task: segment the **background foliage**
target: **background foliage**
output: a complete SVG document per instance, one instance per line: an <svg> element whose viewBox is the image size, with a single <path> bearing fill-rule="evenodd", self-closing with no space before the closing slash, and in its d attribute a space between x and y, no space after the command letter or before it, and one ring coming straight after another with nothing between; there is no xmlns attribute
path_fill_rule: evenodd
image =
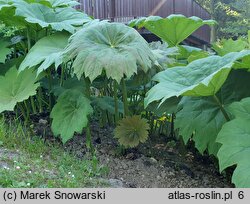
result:
<svg viewBox="0 0 250 204"><path fill-rule="evenodd" d="M248 30L250 30L250 0L196 0L197 2L209 11L212 15L213 19L217 21L218 23L215 30L216 35L215 33L217 39L224 38L236 38L241 36L246 37L247 35Z"/></svg>

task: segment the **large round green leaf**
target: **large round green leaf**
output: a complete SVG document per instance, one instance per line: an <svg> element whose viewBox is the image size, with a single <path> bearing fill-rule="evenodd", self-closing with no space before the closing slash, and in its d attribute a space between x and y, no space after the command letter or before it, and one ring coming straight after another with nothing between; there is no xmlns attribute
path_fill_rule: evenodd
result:
<svg viewBox="0 0 250 204"><path fill-rule="evenodd" d="M143 18L134 20L130 23L130 26L144 27L148 30L156 35L166 42L171 46L175 46L182 42L184 40L200 27L204 25L211 25L215 24L215 21L211 20L203 20L197 17L193 16L188 18L183 15L178 14L178 15L174 14L167 17L168 18L164 18L157 16L151 16L147 18Z"/></svg>
<svg viewBox="0 0 250 204"><path fill-rule="evenodd" d="M74 9L69 7L65 8L50 8L44 5L37 3L30 3L30 4L24 1L20 0L19 1L15 1L15 3L13 4L16 8L16 15L19 16L24 17L27 22L32 23L37 23L43 28L51 26L53 30L60 31L65 30L71 33L75 32L75 26L83 25L85 23L90 21L92 19L85 14Z"/></svg>
<svg viewBox="0 0 250 204"><path fill-rule="evenodd" d="M66 51L66 53L70 58L75 59L73 65L74 71L79 79L83 74L92 81L100 75L104 70L108 78L112 78L118 82L126 75L129 79L135 72L136 74L138 65L145 72L151 67L154 61L152 52L151 52L147 43L140 35L137 31L123 24L118 23L96 22L86 26L71 37L69 45Z"/></svg>
<svg viewBox="0 0 250 204"><path fill-rule="evenodd" d="M36 81L36 75L32 69L26 70L18 74L17 68L13 67L4 75L6 76L0 76L0 113L4 111L13 111L15 106L18 102L21 102L27 99L31 96L36 94L36 90L39 85Z"/></svg>
<svg viewBox="0 0 250 204"><path fill-rule="evenodd" d="M165 100L174 96L211 96L216 94L226 80L233 66L236 61L241 59L246 56L250 56L250 51L242 51L228 54L223 57L217 56L212 56L198 60L195 60L185 67L175 67L164 71L157 74L153 79L160 82L152 88L147 94L145 101L146 106L152 102L160 100L162 104Z"/></svg>
<svg viewBox="0 0 250 204"><path fill-rule="evenodd" d="M177 113L175 127L179 129L179 133L183 138L186 144L191 138L195 143L196 148L202 153L208 148L209 154L216 155L220 146L219 144L215 142L218 134L222 126L226 121L222 113L218 104L214 101L212 97L207 98L203 97L184 97L179 105L183 108Z"/></svg>
<svg viewBox="0 0 250 204"><path fill-rule="evenodd" d="M176 115L176 120L175 127L179 129L179 134L184 138L185 143L191 138L195 143L196 148L202 153L207 149L210 154L216 155L219 147L218 143L215 142L218 134L224 124L227 122L221 110L221 104L227 112L228 116L230 113L228 110L228 105L235 101L239 101L244 98L250 96L250 89L248 88L250 85L250 73L243 70L239 70L235 71L232 71L224 84L218 93L216 94L220 103L219 105L218 102L214 97L184 97L179 105L180 110Z"/></svg>
<svg viewBox="0 0 250 204"><path fill-rule="evenodd" d="M80 91L76 90L66 90L64 93L59 96L57 103L53 108L53 109L50 116L53 120L52 125L52 130L55 136L56 136L60 135L64 144L66 142L72 138L75 132L80 133L83 129L83 128L87 126L88 121L88 117L87 116L93 112L93 110L90 104L90 102Z"/></svg>
<svg viewBox="0 0 250 204"><path fill-rule="evenodd" d="M237 102L233 103L230 107L230 111L232 112L235 117L235 119L225 124L219 134L216 142L223 144L218 153L219 163L221 171L232 165L237 165L237 166L233 174L232 181L237 187L246 188L250 188L250 145L250 127L249 123L250 119L250 98L244 98L241 102Z"/></svg>
<svg viewBox="0 0 250 204"><path fill-rule="evenodd" d="M66 33L56 33L52 35L45 37L41 39L33 46L24 60L20 66L19 69L21 71L27 68L30 68L39 65L37 69L37 74L39 74L43 71L50 67L53 63L54 64L56 69L62 62L63 56L64 47L65 48L68 42L69 35Z"/></svg>

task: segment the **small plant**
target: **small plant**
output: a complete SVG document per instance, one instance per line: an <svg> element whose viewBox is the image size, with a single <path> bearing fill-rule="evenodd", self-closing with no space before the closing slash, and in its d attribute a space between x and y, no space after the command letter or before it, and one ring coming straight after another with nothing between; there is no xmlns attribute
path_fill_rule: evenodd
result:
<svg viewBox="0 0 250 204"><path fill-rule="evenodd" d="M120 121L119 120L118 125L115 130L115 138L117 138L120 144L124 146L125 148L132 147L130 148L138 146L140 142L143 143L148 139L149 124L148 124L146 119L142 119L140 116L136 115L137 116L128 116Z"/></svg>

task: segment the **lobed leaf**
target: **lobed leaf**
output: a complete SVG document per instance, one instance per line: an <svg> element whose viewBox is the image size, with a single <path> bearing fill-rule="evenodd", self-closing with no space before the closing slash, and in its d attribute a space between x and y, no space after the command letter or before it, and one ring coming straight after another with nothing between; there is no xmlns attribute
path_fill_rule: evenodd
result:
<svg viewBox="0 0 250 204"><path fill-rule="evenodd" d="M137 115L133 115L135 116L127 116L127 117L120 120L118 125L115 129L115 138L117 138L120 144L124 146L126 148L130 147L134 147L138 146L140 142L143 143L147 140L148 136L149 124L148 124L146 119L144 119Z"/></svg>
<svg viewBox="0 0 250 204"><path fill-rule="evenodd" d="M246 49L247 45L247 42L245 40L238 38L240 39L234 40L230 39L226 40L225 39L220 42L214 43L212 46L212 48L216 51L218 55L223 56L231 52L238 52L242 50Z"/></svg>
<svg viewBox="0 0 250 204"><path fill-rule="evenodd" d="M62 139L63 143L65 143L70 139L73 137L75 132L80 133L82 132L83 128L87 126L88 122L88 115L92 113L93 111L92 106L91 108L90 102L80 91L73 89L75 90L67 90L59 96L57 103L53 108L51 113L50 116L53 120L52 123L52 130L55 136L61 135L60 136Z"/></svg>
<svg viewBox="0 0 250 204"><path fill-rule="evenodd" d="M145 99L145 106L149 105L152 102L161 100L160 104L169 98L176 96L212 96L216 94L226 80L233 66L236 61L241 59L246 56L250 56L250 51L242 51L228 54L223 57L217 56L212 56L198 60L193 61L185 67L175 67L164 71L157 74L154 78L154 80L160 82L152 88L151 88L147 95Z"/></svg>
<svg viewBox="0 0 250 204"><path fill-rule="evenodd" d="M37 71L37 75L38 75L42 72L47 69L53 64L55 64L55 68L57 68L63 61L63 53L64 49L67 45L69 36L67 33L55 33L55 34L43 38L38 41L31 49L20 66L19 69L21 71L38 65Z"/></svg>
<svg viewBox="0 0 250 204"><path fill-rule="evenodd" d="M210 154L216 155L219 149L220 145L215 142L218 134L222 126L226 121L222 113L218 104L214 101L212 97L183 97L179 105L183 108L177 113L176 118L175 127L179 129L179 134L183 137L185 144L191 139L195 142L195 146L202 154L207 148Z"/></svg>
<svg viewBox="0 0 250 204"><path fill-rule="evenodd" d="M212 97L183 97L179 105L179 111L176 115L176 120L175 127L179 129L179 133L183 138L186 144L191 138L195 143L196 148L202 153L207 149L210 154L216 155L219 147L221 146L216 141L217 136L223 125L227 122L225 118L222 113L220 105L222 105L227 112L228 116L230 113L228 110L228 105L235 101L239 101L244 98L250 96L250 89L248 88L250 85L250 73L243 70L233 70L230 74L225 83L217 94L217 96L221 104L220 104Z"/></svg>
<svg viewBox="0 0 250 204"><path fill-rule="evenodd" d="M223 144L218 153L219 163L221 171L225 169L230 166L237 165L232 177L232 181L237 187L242 188L250 188L250 162L249 158L250 152L250 128L249 124L250 118L250 98L246 98L241 101L233 103L229 108L232 113L236 118L225 124L219 134L216 142Z"/></svg>
<svg viewBox="0 0 250 204"><path fill-rule="evenodd" d="M137 31L125 25L119 23L97 22L96 21L86 26L81 30L74 34L70 39L69 45L66 50L66 55L73 59L75 59L73 65L74 71L79 79L83 74L92 81L102 74L104 70L107 77L115 80L119 83L121 79L125 76L129 79L135 72L136 74L138 65L145 72L151 67L154 62L153 54L152 54L147 43Z"/></svg>
<svg viewBox="0 0 250 204"><path fill-rule="evenodd" d="M212 20L203 20L199 18L194 16L190 17L189 18L183 15L177 14L173 14L165 18L164 18L157 16L150 16L146 18L145 17L131 21L129 25L133 27L136 26L139 28L144 27L151 32L159 37L164 41L168 43L171 46L176 46L184 40L199 28L204 25L214 25L216 22Z"/></svg>
<svg viewBox="0 0 250 204"><path fill-rule="evenodd" d="M18 16L24 17L26 21L33 24L35 23L39 24L42 28L50 27L56 31L60 31L65 30L71 33L75 33L75 26L79 26L82 25L87 22L91 21L91 18L89 17L85 14L74 9L69 7L65 8L50 8L44 5L37 3L30 3L30 4L24 1L16 1L13 5L17 8L16 9L15 15Z"/></svg>
<svg viewBox="0 0 250 204"><path fill-rule="evenodd" d="M40 83L36 83L36 75L35 75L33 70L32 69L23 71L18 74L17 68L13 67L12 68L8 70L5 76L0 76L0 113L4 111L13 111L15 106L19 102L21 102L36 94L36 89L38 88L39 84Z"/></svg>

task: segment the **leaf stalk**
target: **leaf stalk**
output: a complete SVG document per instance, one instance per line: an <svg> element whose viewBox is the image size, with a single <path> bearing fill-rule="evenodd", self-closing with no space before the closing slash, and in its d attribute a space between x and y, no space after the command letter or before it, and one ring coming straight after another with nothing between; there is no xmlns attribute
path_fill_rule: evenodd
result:
<svg viewBox="0 0 250 204"><path fill-rule="evenodd" d="M230 121L230 118L222 104L219 99L215 94L213 97L216 103L219 105L220 109L221 110L223 115L227 121Z"/></svg>

